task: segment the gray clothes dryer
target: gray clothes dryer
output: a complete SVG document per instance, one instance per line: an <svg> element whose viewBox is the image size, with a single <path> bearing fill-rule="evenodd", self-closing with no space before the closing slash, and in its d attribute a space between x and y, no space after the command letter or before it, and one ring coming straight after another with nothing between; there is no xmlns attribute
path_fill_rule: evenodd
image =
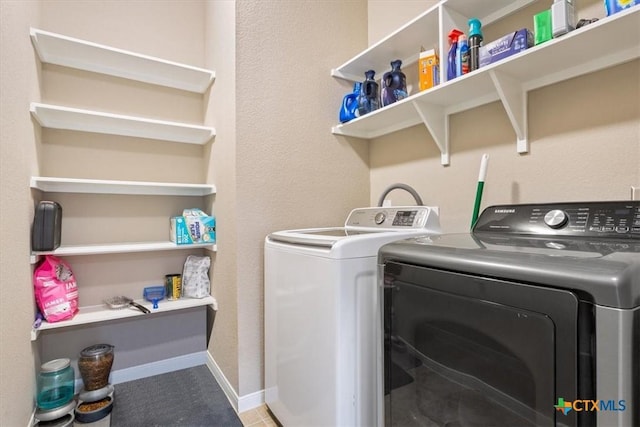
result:
<svg viewBox="0 0 640 427"><path fill-rule="evenodd" d="M640 426L640 201L496 206L485 209L470 233L411 238L385 245L379 250L380 287L383 294L384 356L384 420L390 426Z"/></svg>

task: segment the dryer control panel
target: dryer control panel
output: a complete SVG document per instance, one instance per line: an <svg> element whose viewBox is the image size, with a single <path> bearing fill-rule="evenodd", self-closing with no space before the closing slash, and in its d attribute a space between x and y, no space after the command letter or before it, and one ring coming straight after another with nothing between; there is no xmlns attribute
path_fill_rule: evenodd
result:
<svg viewBox="0 0 640 427"><path fill-rule="evenodd" d="M564 203L508 205L490 206L483 211L473 228L473 233L480 233L485 232L548 236L581 236L621 239L633 238L640 239L640 201L612 201L608 202L580 202Z"/></svg>

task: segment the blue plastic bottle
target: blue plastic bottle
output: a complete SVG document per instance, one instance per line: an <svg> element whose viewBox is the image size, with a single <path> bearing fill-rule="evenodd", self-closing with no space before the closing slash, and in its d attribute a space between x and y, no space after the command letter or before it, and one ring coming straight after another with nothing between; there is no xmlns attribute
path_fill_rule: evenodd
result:
<svg viewBox="0 0 640 427"><path fill-rule="evenodd" d="M406 76L401 70L402 60L395 60L391 62L392 70L384 74L382 79L381 102L382 107L391 104L407 97L408 95L406 85Z"/></svg>
<svg viewBox="0 0 640 427"><path fill-rule="evenodd" d="M343 102L339 114L339 119L341 123L347 122L359 116L358 109L358 98L360 94L361 90L362 82L355 82L354 85L353 92L347 95L343 98Z"/></svg>
<svg viewBox="0 0 640 427"><path fill-rule="evenodd" d="M452 80L457 76L456 65L456 60L458 40L459 36L463 34L460 30L452 29L448 35L449 43L448 59L447 72L447 80Z"/></svg>
<svg viewBox="0 0 640 427"><path fill-rule="evenodd" d="M456 54L456 77L459 77L469 72L469 49L467 39L465 35L461 34L458 39Z"/></svg>
<svg viewBox="0 0 640 427"><path fill-rule="evenodd" d="M364 73L366 78L362 85L358 101L358 114L362 116L379 108L379 98L378 83L374 80L375 70L369 70Z"/></svg>

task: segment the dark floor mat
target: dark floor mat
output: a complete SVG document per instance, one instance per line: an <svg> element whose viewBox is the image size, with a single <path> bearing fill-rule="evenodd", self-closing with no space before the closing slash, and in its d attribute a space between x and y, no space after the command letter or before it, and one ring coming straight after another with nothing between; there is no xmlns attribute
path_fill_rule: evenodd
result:
<svg viewBox="0 0 640 427"><path fill-rule="evenodd" d="M205 365L195 367L114 385L115 387L115 396L111 422L112 427L188 426L193 427L218 426L233 426L242 427L242 423L222 390L209 370Z"/></svg>

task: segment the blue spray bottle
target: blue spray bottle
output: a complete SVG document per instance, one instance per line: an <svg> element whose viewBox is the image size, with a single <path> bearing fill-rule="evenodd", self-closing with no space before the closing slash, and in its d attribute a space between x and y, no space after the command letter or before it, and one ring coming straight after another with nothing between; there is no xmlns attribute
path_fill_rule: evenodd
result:
<svg viewBox="0 0 640 427"><path fill-rule="evenodd" d="M457 76L456 69L456 59L458 40L459 36L463 34L463 32L456 29L452 29L448 35L449 45L448 57L447 74L447 80L452 80Z"/></svg>
<svg viewBox="0 0 640 427"><path fill-rule="evenodd" d="M469 72L469 48L467 39L465 35L461 34L458 39L456 55L456 77L459 77Z"/></svg>

